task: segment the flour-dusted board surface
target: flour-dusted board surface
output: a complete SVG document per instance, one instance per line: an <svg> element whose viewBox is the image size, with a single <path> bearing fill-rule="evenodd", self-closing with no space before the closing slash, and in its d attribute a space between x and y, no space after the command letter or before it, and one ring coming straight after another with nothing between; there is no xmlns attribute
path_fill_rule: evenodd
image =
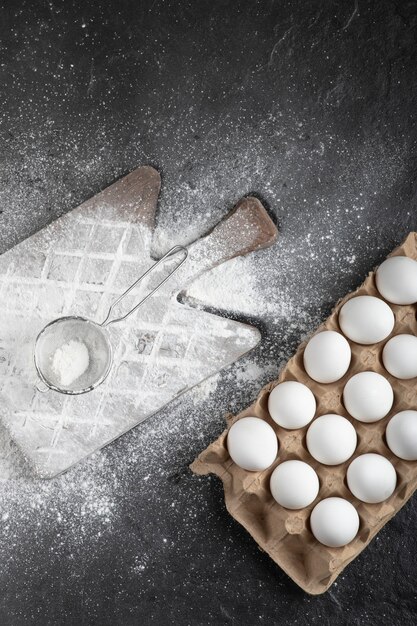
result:
<svg viewBox="0 0 417 626"><path fill-rule="evenodd" d="M417 408L417 396L416 379L400 380L389 374L382 364L382 350L389 338L402 333L417 335L416 305L390 305L395 315L395 326L388 338L374 345L362 345L349 341L352 353L351 364L346 374L335 382L326 384L315 382L308 376L303 364L305 341L282 370L277 381L271 382L262 389L254 403L237 416L230 418L228 426L244 416L256 416L267 421L276 432L279 442L278 456L273 465L263 472L247 472L232 462L227 449L227 430L200 455L192 465L193 471L198 474L215 473L223 482L227 509L234 518L241 523L257 542L286 573L302 588L310 594L319 594L325 592L350 561L360 553L387 522L407 501L417 488L417 461L405 461L395 456L388 447L385 440L386 426L392 416L400 411ZM277 425L271 418L268 411L268 398L270 392L279 382L295 380L305 384L312 390L317 402L316 416L334 413L344 416L353 424L357 432L358 444L354 453L346 462L332 466L324 466L310 455L305 442L308 426L294 430L287 430ZM348 414L343 404L342 395L345 384L350 377L362 371L376 371L390 381L394 392L394 403L387 416L374 423L359 422ZM312 510L319 500L334 496L342 497L352 502L359 514L360 524L357 536L343 548L329 548L318 542L311 533L309 519ZM368 452L381 454L394 465L397 475L397 485L392 495L384 501L376 504L367 504L354 497L346 484L346 471L353 459ZM309 506L298 510L286 509L273 500L269 485L271 475L277 464L291 459L299 459L311 465L317 473L320 481L320 489L317 499ZM340 309L347 300L358 295L370 295L382 298L375 286L375 273L371 272L362 285L338 303L330 316L316 331L333 330L340 332L338 317ZM411 233L400 247L393 251L392 255L407 256L417 261L417 233Z"/></svg>
<svg viewBox="0 0 417 626"><path fill-rule="evenodd" d="M111 302L131 284L154 262L150 253L160 179L158 172L150 167L140 167L102 192L1 256L0 264L0 419L40 477L54 477L155 413L172 400L252 349L260 340L259 331L251 326L220 317L179 303L177 296L196 276L233 257L269 245L276 238L276 228L257 199L246 198L205 237L190 245L188 261L158 293L126 321L109 328L114 351L114 362L109 376L100 387L84 395L69 396L50 391L43 393L35 389L38 381L33 358L34 344L38 333L47 323L58 317L75 314L102 322ZM123 312L142 296L137 288L128 297Z"/></svg>

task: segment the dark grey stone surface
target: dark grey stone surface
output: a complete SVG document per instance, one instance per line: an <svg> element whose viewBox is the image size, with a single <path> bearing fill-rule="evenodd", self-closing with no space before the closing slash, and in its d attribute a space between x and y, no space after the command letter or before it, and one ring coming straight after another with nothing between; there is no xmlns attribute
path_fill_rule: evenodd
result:
<svg viewBox="0 0 417 626"><path fill-rule="evenodd" d="M279 243L260 257L263 296L278 306L284 297L288 306L284 312L250 317L265 332L262 346L250 357L266 368L289 356L303 335L325 317L335 300L360 283L367 271L416 227L416 44L417 10L415 2L330 2L128 1L93 3L46 0L42 2L4 2L0 27L0 208L1 214L0 247L3 251L140 164L155 164L163 175L156 249L172 239L187 241L212 226L244 193L257 192L282 230ZM417 619L417 506L413 498L323 597L306 597L225 512L221 485L213 478L195 478L186 466L222 430L224 412L244 408L269 376L265 374L253 385L236 385L224 374L213 397L195 404L183 399L64 478L44 486L23 474L0 485L0 622L6 624L356 624L377 625L414 624Z"/></svg>

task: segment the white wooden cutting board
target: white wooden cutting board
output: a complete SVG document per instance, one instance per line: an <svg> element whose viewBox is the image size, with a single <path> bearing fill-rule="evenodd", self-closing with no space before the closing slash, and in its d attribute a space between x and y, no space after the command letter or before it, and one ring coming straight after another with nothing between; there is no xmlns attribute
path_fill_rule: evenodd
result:
<svg viewBox="0 0 417 626"><path fill-rule="evenodd" d="M260 332L253 327L180 304L176 297L196 276L233 257L272 244L278 231L256 198L246 198L208 235L191 245L187 262L164 288L124 323L109 328L114 349L114 365L105 383L93 391L82 396L66 396L53 391L42 393L36 390L37 378L33 360L33 349L37 334L46 323L61 316L75 313L101 322L111 301L153 263L150 252L160 181L159 173L151 167L140 167L102 192L7 252L0 257L0 419L40 477L52 477L64 471L94 451L102 447L155 413L171 401L251 350L260 341ZM132 293L126 305L133 304L139 293Z"/></svg>

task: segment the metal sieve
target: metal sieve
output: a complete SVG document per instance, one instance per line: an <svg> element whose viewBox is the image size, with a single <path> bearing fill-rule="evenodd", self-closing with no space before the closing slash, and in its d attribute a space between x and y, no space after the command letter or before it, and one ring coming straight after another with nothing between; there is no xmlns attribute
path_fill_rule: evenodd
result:
<svg viewBox="0 0 417 626"><path fill-rule="evenodd" d="M103 322L99 323L79 316L69 316L56 319L47 324L38 335L35 343L34 356L35 366L39 377L44 385L38 384L37 389L43 392L49 389L65 394L74 395L87 393L101 384L109 374L113 363L113 350L106 327L112 324L123 321L132 314L150 298L181 266L185 261L188 255L187 249L182 246L175 246L143 274L123 293L112 303ZM88 351L89 360L87 369L77 378L70 383L64 385L53 366L54 356L59 349L70 341L76 341L84 344ZM112 319L113 310L136 286L166 261L177 255L181 252L181 258L174 268L132 308L122 316Z"/></svg>

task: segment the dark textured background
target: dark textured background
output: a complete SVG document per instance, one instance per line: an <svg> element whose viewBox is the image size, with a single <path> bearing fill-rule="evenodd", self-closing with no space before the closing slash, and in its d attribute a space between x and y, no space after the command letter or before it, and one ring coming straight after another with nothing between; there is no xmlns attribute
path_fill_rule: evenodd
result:
<svg viewBox="0 0 417 626"><path fill-rule="evenodd" d="M280 243L265 255L265 290L274 288L274 277L284 282L294 306L310 307L310 316L302 325L279 316L252 320L264 330L264 344L252 357L267 365L291 354L303 332L312 330L337 299L360 282L367 271L416 226L416 45L417 7L415 2L321 1L200 1L26 2L3 2L0 24L0 207L1 215L0 246L3 251L140 164L153 163L163 175L159 228L168 238L174 230L186 239L207 229L246 192L258 192L281 227ZM167 437L170 454L162 457L151 488L141 489L141 432L137 429L103 452L108 471L102 474L118 507L111 530L85 534L75 546L68 516L78 515L61 507L62 525L44 512L13 519L14 542L2 538L0 570L0 622L6 624L376 624L412 624L417 622L417 505L411 500L323 597L307 597L284 575L225 512L220 484L212 478L194 478L187 469L188 463L222 428L222 415L230 409L227 378L219 383L215 407L203 404L199 436ZM186 424L189 405L180 401L157 418ZM238 389L232 409L241 409L254 397L254 387ZM127 445L137 456L134 463L123 463ZM74 469L73 479L82 495L82 471ZM134 556L144 553L147 565L134 568ZM279 255L287 259L284 277Z"/></svg>

